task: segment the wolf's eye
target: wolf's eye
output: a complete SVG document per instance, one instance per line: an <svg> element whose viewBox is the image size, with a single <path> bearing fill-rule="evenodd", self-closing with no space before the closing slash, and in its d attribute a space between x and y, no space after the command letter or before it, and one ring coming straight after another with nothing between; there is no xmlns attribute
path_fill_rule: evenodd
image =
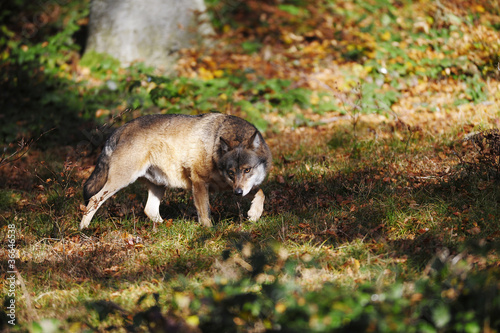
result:
<svg viewBox="0 0 500 333"><path fill-rule="evenodd" d="M234 176L234 172L233 171L229 171L227 172L229 177L233 178Z"/></svg>
<svg viewBox="0 0 500 333"><path fill-rule="evenodd" d="M245 170L244 168L244 173L249 173L251 169L252 168L246 168Z"/></svg>

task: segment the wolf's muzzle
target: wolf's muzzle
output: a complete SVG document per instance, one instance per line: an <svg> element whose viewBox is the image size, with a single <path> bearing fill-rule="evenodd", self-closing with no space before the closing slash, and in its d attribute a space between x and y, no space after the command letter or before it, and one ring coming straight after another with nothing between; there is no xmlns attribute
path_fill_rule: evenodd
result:
<svg viewBox="0 0 500 333"><path fill-rule="evenodd" d="M237 189L234 189L234 193L235 195L242 196L243 194L243 189L239 188L235 188Z"/></svg>

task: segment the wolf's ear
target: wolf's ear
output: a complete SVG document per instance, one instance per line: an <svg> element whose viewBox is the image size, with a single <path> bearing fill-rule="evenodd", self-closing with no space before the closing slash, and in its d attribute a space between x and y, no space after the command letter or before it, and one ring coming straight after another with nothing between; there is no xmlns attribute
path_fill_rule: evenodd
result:
<svg viewBox="0 0 500 333"><path fill-rule="evenodd" d="M260 136L258 131L254 131L256 132L249 138L248 143L248 148L255 150L259 148L261 145L262 141L261 136Z"/></svg>
<svg viewBox="0 0 500 333"><path fill-rule="evenodd" d="M220 150L222 154L224 154L231 150L232 148L228 142L221 137L220 138Z"/></svg>

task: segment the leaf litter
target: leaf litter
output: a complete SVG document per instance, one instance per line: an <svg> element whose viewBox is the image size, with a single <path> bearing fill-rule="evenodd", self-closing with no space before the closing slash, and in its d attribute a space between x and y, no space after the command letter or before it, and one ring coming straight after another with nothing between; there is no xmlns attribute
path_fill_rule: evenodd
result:
<svg viewBox="0 0 500 333"><path fill-rule="evenodd" d="M292 247L300 256L312 247L327 251L318 270L303 268L304 284L312 286L319 280L345 279L343 274L359 282L372 279L372 272L362 270L374 263L362 255L344 254L343 248L360 240L379 266L389 261L402 266L422 255L423 263L444 246L459 252L459 244L471 239L492 242L498 238L498 210L480 204L497 187L499 166L498 135L500 101L498 24L500 16L492 1L463 1L423 1L405 6L391 2L389 9L378 8L381 19L365 14L372 10L350 1L338 1L334 8L324 3L306 5L301 13L289 13L293 9L248 1L247 8L237 8L238 25L230 21L219 30L217 49L183 49L176 68L181 77L211 80L243 72L247 80L289 79L292 87L311 90L309 105L284 115L273 109L260 115L274 126L265 136L273 151L276 165L269 179L266 219L282 218L281 229L275 237L265 229L251 230L251 237L259 241L274 239ZM167 239L178 244L162 249L174 263L154 263L155 235L149 236L150 225L141 221L141 229L118 224L118 231L105 227L96 229L94 237L87 239L75 233L75 216L62 216L59 226L63 236L39 240L25 219L18 240L30 245L19 252L20 266L27 270L30 262L48 267L62 275L57 281L42 283L43 288L66 288L72 284L104 279L123 279L131 281L144 275L143 270L155 278L176 272L190 273L195 266L210 267L211 260L203 258L201 262L187 254L194 244L171 235ZM29 211L42 218L53 217L46 207L55 207L47 190L62 185L62 180L45 177L45 183L25 177L27 168L41 158L37 151L2 169L2 185L13 190L8 199L16 208L1 213L4 220L13 219ZM72 187L66 187L68 202L76 204L74 191L88 175L89 170L79 166L71 177ZM81 80L98 87L103 81L86 68L76 65L76 76ZM115 217L132 207L138 212L142 209L140 201L131 198L130 203L119 203L109 207ZM497 253L484 260L471 255L467 258L483 268L498 263ZM96 116L108 117L124 108L119 110L97 109ZM40 188L42 192L36 198L17 189ZM177 221L169 220L161 232L175 231ZM226 112L245 116L245 112L230 104ZM236 102L248 97L245 92L236 90L233 97ZM223 199L213 207L214 212L226 210ZM319 111L317 105L328 102L329 108ZM81 165L91 165L90 158ZM472 23L466 16L475 15Z"/></svg>

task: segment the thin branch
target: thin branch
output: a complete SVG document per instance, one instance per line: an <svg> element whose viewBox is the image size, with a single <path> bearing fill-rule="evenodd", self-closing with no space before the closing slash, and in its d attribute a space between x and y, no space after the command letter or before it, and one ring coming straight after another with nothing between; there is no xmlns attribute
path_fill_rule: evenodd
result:
<svg viewBox="0 0 500 333"><path fill-rule="evenodd" d="M4 152L0 158L0 168L6 165L14 162L18 160L24 156L31 148L31 146L40 140L42 136L54 130L55 128L46 131L41 134L35 139L31 139L27 141L23 138L18 142L18 148L14 152L9 155L5 153L7 148L4 149Z"/></svg>

